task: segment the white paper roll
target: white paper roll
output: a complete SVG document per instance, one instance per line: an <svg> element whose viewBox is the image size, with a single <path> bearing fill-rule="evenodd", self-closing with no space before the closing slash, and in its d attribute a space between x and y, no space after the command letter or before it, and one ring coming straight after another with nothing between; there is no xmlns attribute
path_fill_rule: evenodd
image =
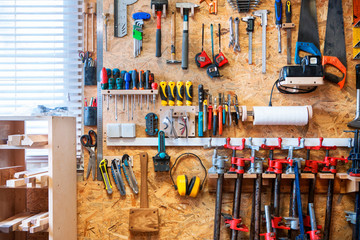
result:
<svg viewBox="0 0 360 240"><path fill-rule="evenodd" d="M253 107L253 115L254 119L253 121L253 125L292 125L303 126L307 124L311 118L311 114L312 110L311 106L284 106L274 107L260 106L258 107Z"/></svg>

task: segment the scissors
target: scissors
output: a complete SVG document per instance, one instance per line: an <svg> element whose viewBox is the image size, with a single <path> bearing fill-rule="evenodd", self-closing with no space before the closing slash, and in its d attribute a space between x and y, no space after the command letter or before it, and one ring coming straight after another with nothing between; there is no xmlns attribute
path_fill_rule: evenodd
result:
<svg viewBox="0 0 360 240"><path fill-rule="evenodd" d="M87 172L86 177L87 180L89 176L91 171L92 171L92 176L93 180L95 180L96 168L96 158L95 151L97 144L97 135L95 131L90 129L87 135L82 135L80 139L81 144L88 150L89 154L89 160Z"/></svg>
<svg viewBox="0 0 360 240"><path fill-rule="evenodd" d="M79 54L79 56L81 60L83 63L87 62L88 59L92 57L92 53L88 51L80 51Z"/></svg>

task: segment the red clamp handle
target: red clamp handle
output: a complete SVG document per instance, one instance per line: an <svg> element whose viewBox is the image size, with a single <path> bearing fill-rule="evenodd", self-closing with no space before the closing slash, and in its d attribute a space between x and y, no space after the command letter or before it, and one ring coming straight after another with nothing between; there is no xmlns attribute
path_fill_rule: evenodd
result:
<svg viewBox="0 0 360 240"><path fill-rule="evenodd" d="M305 227L309 227L310 229L311 225L310 221L310 217L311 216L307 215L306 216L305 215L303 219L304 225ZM321 225L317 225L317 229L320 230L322 229L322 226Z"/></svg>
<svg viewBox="0 0 360 240"><path fill-rule="evenodd" d="M331 56L323 56L322 60L322 64L325 68L325 65L331 65L338 69L343 75L343 77L342 79L332 74L326 73L325 72L324 79L336 83L340 86L340 89L342 89L345 83L346 77L346 68L337 57Z"/></svg>
<svg viewBox="0 0 360 240"><path fill-rule="evenodd" d="M286 226L282 224L280 226L280 222L281 223L283 218L281 217L273 217L271 221L272 225L273 228L280 229L290 230L290 227L286 227Z"/></svg>
<svg viewBox="0 0 360 240"><path fill-rule="evenodd" d="M326 172L337 173L336 166L338 161L345 161L343 162L348 163L348 159L343 157L338 158L334 157L325 157L323 162L321 163L325 164L325 166L322 170L322 172ZM333 169L330 168L330 166L335 166L335 168Z"/></svg>
<svg viewBox="0 0 360 240"><path fill-rule="evenodd" d="M273 146L264 144L263 143L260 147L265 150L270 150L281 149L282 138L278 138L278 145L273 145Z"/></svg>
<svg viewBox="0 0 360 240"><path fill-rule="evenodd" d="M337 146L324 146L322 145L323 141L323 139L321 136L319 139L319 143L320 142L318 146L307 146L304 148L311 150L318 150L322 149L329 150L336 150L337 148Z"/></svg>
<svg viewBox="0 0 360 240"><path fill-rule="evenodd" d="M276 159L270 160L272 159L268 158L268 170L267 168L266 172L272 172L277 174L281 174L282 172L282 164L290 164L288 165L293 166L293 160L291 159L286 159L288 158L282 159Z"/></svg>
<svg viewBox="0 0 360 240"><path fill-rule="evenodd" d="M260 236L264 236L265 238L265 240L276 240L276 234L273 232L269 232L271 233L266 233L260 234Z"/></svg>
<svg viewBox="0 0 360 240"><path fill-rule="evenodd" d="M242 138L242 145L238 146L233 146L230 144L231 138L227 138L226 140L226 144L224 146L225 149L239 150L243 150L245 148L245 144L246 140L245 138Z"/></svg>
<svg viewBox="0 0 360 240"><path fill-rule="evenodd" d="M245 173L245 168L244 170L245 165L245 161L251 161L253 164L255 157L247 158L232 157L231 160L231 164L234 165L241 167L244 167L241 169L237 169L233 167L232 167L228 170L231 172L235 172L239 174L241 174Z"/></svg>
<svg viewBox="0 0 360 240"><path fill-rule="evenodd" d="M312 230L314 231L309 231L305 233L309 234L310 238L310 240L320 240L321 238L321 234L320 230Z"/></svg>
<svg viewBox="0 0 360 240"><path fill-rule="evenodd" d="M305 172L307 172L318 173L319 165L323 163L322 161L312 160L306 160L305 162L305 166L303 170Z"/></svg>
<svg viewBox="0 0 360 240"><path fill-rule="evenodd" d="M237 231L248 232L249 230L247 226L246 228L246 225L242 223L242 219L240 218L237 219L233 218L231 219L227 219L226 218L225 223L230 225L230 229L237 230Z"/></svg>

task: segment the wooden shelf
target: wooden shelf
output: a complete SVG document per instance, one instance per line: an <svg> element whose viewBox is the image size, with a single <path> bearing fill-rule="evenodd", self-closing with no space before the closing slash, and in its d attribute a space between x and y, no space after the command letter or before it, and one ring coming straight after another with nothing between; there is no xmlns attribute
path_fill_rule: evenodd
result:
<svg viewBox="0 0 360 240"><path fill-rule="evenodd" d="M314 179L315 177L316 176L312 173L301 173L301 178L304 179ZM265 179L274 179L276 178L276 174L272 174L262 173L262 178ZM295 174L284 174L284 173L280 175L282 179L295 179ZM224 176L225 179L235 179L237 178L237 174L227 173L225 173ZM250 174L244 173L243 176L244 174L243 178L250 179L255 179L257 174ZM216 179L218 178L218 174L208 174L208 178L211 179ZM327 179L330 177L329 174L325 174L323 177L322 174L318 174L319 177L323 179ZM332 178L334 178L334 176L332 173Z"/></svg>
<svg viewBox="0 0 360 240"><path fill-rule="evenodd" d="M349 175L346 173L337 173L336 176L340 181L341 193L350 193L359 191L359 187L360 177L353 177Z"/></svg>
<svg viewBox="0 0 360 240"><path fill-rule="evenodd" d="M155 95L153 94L157 95L158 94L158 90L103 90L101 91L102 95Z"/></svg>
<svg viewBox="0 0 360 240"><path fill-rule="evenodd" d="M33 147L27 146L10 146L6 144L0 144L0 150L4 150L8 149L10 150L15 149L13 150L22 149L48 149L49 147L48 145L42 146Z"/></svg>

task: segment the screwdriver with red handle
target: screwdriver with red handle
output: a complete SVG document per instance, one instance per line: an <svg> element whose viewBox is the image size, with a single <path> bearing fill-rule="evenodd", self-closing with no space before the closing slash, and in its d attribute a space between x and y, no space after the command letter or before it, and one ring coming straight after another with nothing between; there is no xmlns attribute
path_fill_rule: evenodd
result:
<svg viewBox="0 0 360 240"><path fill-rule="evenodd" d="M212 96L213 95L209 94L209 99L208 114L208 130L210 131L212 128L212 114L213 116L212 112L213 113L212 109L213 111L212 102Z"/></svg>

